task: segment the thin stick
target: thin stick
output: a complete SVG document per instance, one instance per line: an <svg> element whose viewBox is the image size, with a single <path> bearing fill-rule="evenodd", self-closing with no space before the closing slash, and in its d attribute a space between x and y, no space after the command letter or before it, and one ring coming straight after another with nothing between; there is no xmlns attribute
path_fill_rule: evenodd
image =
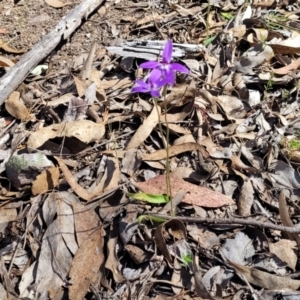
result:
<svg viewBox="0 0 300 300"><path fill-rule="evenodd" d="M176 216L176 217L165 215L158 214L154 214L150 212L146 212L150 217L154 217L161 218L168 220L176 219L182 221L182 222L195 223L211 225L223 225L228 224L233 225L245 225L259 227L269 229L276 230L293 233L300 233L300 226L295 226L291 227L273 224L268 222L267 223L260 221L242 219L236 218L218 219L210 218L188 217L184 217Z"/></svg>

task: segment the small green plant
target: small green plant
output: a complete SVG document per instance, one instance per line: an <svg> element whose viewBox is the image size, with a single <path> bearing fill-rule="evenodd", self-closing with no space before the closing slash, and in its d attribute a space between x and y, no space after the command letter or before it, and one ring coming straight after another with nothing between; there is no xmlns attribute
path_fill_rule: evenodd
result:
<svg viewBox="0 0 300 300"><path fill-rule="evenodd" d="M152 216L144 215L142 215L137 218L139 219L137 219L139 224L140 224L144 221L148 221L148 220L155 223L162 223L166 222L166 219L156 217Z"/></svg>
<svg viewBox="0 0 300 300"><path fill-rule="evenodd" d="M216 37L216 35L209 37L204 40L204 45L207 46L213 42Z"/></svg>
<svg viewBox="0 0 300 300"><path fill-rule="evenodd" d="M287 99L288 99L290 95L290 91L286 89L283 89L281 92L282 99L286 100Z"/></svg>
<svg viewBox="0 0 300 300"><path fill-rule="evenodd" d="M298 139L294 139L289 142L289 147L290 151L295 151L300 149L300 140Z"/></svg>
<svg viewBox="0 0 300 300"><path fill-rule="evenodd" d="M265 92L267 92L271 90L273 88L274 82L273 77L274 79L274 73L272 72L269 74L271 75L268 81L267 80L267 84L263 87L265 88Z"/></svg>
<svg viewBox="0 0 300 300"><path fill-rule="evenodd" d="M221 12L221 15L227 20L232 20L234 17L231 13L227 12Z"/></svg>
<svg viewBox="0 0 300 300"><path fill-rule="evenodd" d="M182 254L181 258L184 265L187 266L193 262L192 255L188 253L186 254Z"/></svg>

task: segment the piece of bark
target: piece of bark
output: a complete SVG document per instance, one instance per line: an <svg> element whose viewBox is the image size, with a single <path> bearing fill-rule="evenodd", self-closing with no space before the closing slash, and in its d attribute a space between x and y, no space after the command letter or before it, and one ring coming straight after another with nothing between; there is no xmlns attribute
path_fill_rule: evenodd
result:
<svg viewBox="0 0 300 300"><path fill-rule="evenodd" d="M80 4L66 15L49 34L48 34L28 52L22 56L20 60L17 64L10 68L8 72L0 79L0 106L10 95L23 81L32 69L43 59L48 56L55 47L63 40L67 39L81 24L82 17L83 18L87 19L88 16L101 5L104 0L83 0L81 4Z"/></svg>
<svg viewBox="0 0 300 300"><path fill-rule="evenodd" d="M126 42L121 46L111 46L106 48L109 52L125 57L129 57L140 58L148 60L155 60L160 55L165 44L165 41L134 41L130 42ZM182 44L173 43L173 50L172 57L180 58L185 56L187 54L192 54L198 53L205 50L206 48L204 45Z"/></svg>

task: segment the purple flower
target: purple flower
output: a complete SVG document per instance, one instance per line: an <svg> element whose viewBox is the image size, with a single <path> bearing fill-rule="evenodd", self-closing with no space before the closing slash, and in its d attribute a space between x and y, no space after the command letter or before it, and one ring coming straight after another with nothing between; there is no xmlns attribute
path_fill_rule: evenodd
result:
<svg viewBox="0 0 300 300"><path fill-rule="evenodd" d="M162 78L162 72L158 69L154 69L150 74L149 78L148 78L147 82L141 81L143 80L136 80L131 92L150 93L152 97L159 97L160 95L160 91L161 87L168 83L166 78Z"/></svg>
<svg viewBox="0 0 300 300"><path fill-rule="evenodd" d="M149 69L157 69L161 71L162 75L167 81L167 83L173 86L175 82L175 72L179 72L189 74L190 71L184 66L179 63L171 63L172 55L172 48L173 48L171 40L168 40L165 45L162 55L162 61L160 62L154 61L150 61L143 63L139 66L140 68Z"/></svg>

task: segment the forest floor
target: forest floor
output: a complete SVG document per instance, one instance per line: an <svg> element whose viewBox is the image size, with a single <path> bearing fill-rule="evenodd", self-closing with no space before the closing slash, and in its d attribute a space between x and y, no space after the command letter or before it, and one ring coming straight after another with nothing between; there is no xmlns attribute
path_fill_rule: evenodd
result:
<svg viewBox="0 0 300 300"><path fill-rule="evenodd" d="M271 299L300 300L299 226L300 216L300 100L299 96L300 36L300 1L244 1L148 0L105 0L96 8L68 38L64 39L29 72L0 108L0 299L167 299L229 299ZM91 1L57 0L0 0L0 100L2 79L18 66L18 61L54 29L59 22L81 3ZM152 92L159 81L153 79L153 72L139 67L142 62L163 60L159 67L176 66L189 71L175 74L175 83L156 89L161 94L155 99L148 93L135 92L141 84ZM168 54L177 65L169 65Z"/></svg>

